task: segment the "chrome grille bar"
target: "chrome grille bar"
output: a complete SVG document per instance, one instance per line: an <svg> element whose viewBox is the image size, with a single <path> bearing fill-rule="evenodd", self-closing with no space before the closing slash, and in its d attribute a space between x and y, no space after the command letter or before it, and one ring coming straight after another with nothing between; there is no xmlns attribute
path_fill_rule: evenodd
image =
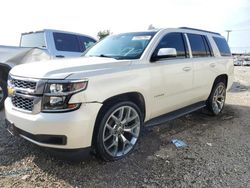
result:
<svg viewBox="0 0 250 188"><path fill-rule="evenodd" d="M41 110L41 104L43 92L46 81L47 80L42 80L26 78L20 77L10 76L9 82L10 86L14 89L14 93L12 94L11 99L13 106L14 109L27 113L38 114Z"/></svg>

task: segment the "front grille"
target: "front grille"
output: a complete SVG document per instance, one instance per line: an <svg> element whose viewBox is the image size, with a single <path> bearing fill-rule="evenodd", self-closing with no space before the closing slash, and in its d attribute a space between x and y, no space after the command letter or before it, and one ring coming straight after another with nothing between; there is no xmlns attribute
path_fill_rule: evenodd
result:
<svg viewBox="0 0 250 188"><path fill-rule="evenodd" d="M11 81L13 86L17 88L24 89L30 89L35 90L36 88L36 82L32 81L27 81L16 79L12 79L12 81Z"/></svg>
<svg viewBox="0 0 250 188"><path fill-rule="evenodd" d="M12 104L16 107L27 111L31 111L33 110L34 100L35 99L24 98L20 96L15 96L17 95L13 96L12 97Z"/></svg>
<svg viewBox="0 0 250 188"><path fill-rule="evenodd" d="M12 96L11 95L11 100L14 107L19 108L17 109L28 111L33 113L35 102L37 105L37 90L36 90L39 85L39 81L34 79L30 79L24 80L22 77L21 79L17 77L10 77L9 82L10 80L10 88L11 86L14 90L14 92Z"/></svg>

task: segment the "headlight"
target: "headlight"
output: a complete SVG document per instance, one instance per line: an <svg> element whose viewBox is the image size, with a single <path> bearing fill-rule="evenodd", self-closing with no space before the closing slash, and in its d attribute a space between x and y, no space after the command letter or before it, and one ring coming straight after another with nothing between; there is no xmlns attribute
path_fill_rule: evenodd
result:
<svg viewBox="0 0 250 188"><path fill-rule="evenodd" d="M89 83L85 80L67 80L59 81L61 80L57 81L49 81L46 85L43 98L42 109L43 112L60 112L71 111L79 108L81 104L82 103L70 104L69 101L72 95L79 92L85 90L87 87L87 83Z"/></svg>

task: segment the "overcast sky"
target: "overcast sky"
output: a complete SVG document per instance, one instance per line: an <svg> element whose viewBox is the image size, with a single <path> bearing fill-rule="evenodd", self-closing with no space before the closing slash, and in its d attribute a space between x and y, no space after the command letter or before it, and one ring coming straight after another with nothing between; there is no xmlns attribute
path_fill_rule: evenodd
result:
<svg viewBox="0 0 250 188"><path fill-rule="evenodd" d="M130 31L146 30L150 24L158 28L176 27L185 26L199 28L219 32L226 37L225 29L233 30L230 36L229 44L233 50L250 51L250 0L244 0L171 0L90 0L7 0L1 2L0 21L1 19L0 45L19 45L20 33L45 29L56 29L70 31L87 34L96 37L98 31L106 29L110 29L114 33Z"/></svg>

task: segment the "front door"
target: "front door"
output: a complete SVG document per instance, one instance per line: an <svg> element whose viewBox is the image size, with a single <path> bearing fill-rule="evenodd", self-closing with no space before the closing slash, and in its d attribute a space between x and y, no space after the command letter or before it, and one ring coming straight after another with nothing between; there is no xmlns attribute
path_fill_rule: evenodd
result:
<svg viewBox="0 0 250 188"><path fill-rule="evenodd" d="M151 76L152 80L152 90L151 94L153 101L151 112L151 118L164 114L168 112L173 111L191 104L192 94L193 72L193 65L191 60L189 57L187 47L183 33L167 33L161 40L155 50L152 56L155 56L158 52L160 48L175 48L177 52L177 57L172 57L160 58L159 60L150 63Z"/></svg>

